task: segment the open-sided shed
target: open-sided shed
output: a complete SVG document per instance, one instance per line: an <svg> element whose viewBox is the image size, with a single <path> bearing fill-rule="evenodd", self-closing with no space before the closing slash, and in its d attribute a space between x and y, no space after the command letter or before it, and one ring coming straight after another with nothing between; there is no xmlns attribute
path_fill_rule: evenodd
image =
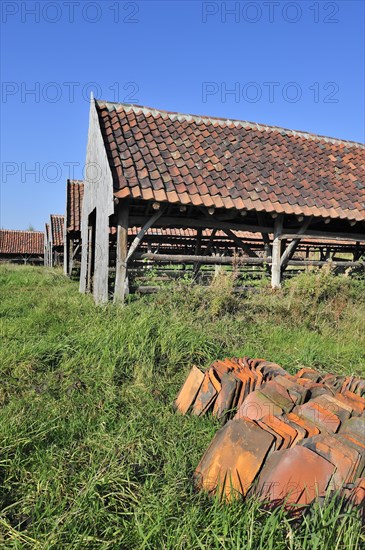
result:
<svg viewBox="0 0 365 550"><path fill-rule="evenodd" d="M241 262L256 265L266 262L271 266L272 287L280 287L283 272L290 263L305 264L309 260L292 260L302 240L319 240L325 243L352 243L353 261L342 262L349 266L358 264L365 245L365 193L364 146L358 143L275 127L241 121L172 113L138 106L91 100L81 230L83 247L80 283L80 291L92 290L97 303L108 300L108 277L110 258L110 227L116 226L116 275L114 291L114 301L122 301L127 291L128 279L128 265L132 259L212 264L233 262L233 257L220 258L201 251L201 234L208 229L213 240L219 230L242 252ZM195 254L162 254L137 250L150 227L161 228L191 229L197 231ZM238 231L249 232L258 236L266 250L266 258L238 236ZM128 227L141 228L132 242L128 242ZM319 266L327 260L323 259L316 262Z"/></svg>
<svg viewBox="0 0 365 550"><path fill-rule="evenodd" d="M45 223L45 234L44 232L45 245L44 262L45 266L51 267L58 266L63 264L64 244L64 216L57 214L51 214L49 223Z"/></svg>
<svg viewBox="0 0 365 550"><path fill-rule="evenodd" d="M29 263L38 264L43 263L44 253L44 233L39 231L10 230L0 229L0 261L7 261L17 263Z"/></svg>
<svg viewBox="0 0 365 550"><path fill-rule="evenodd" d="M74 180L68 179L66 185L66 203L64 229L64 273L71 276L75 260L81 260L81 215L84 190L84 184L82 180Z"/></svg>

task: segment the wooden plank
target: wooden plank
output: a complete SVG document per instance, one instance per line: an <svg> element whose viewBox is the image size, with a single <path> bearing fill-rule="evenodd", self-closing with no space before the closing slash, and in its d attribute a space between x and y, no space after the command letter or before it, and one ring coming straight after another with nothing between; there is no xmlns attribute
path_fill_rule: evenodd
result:
<svg viewBox="0 0 365 550"><path fill-rule="evenodd" d="M92 236L93 230L92 226L88 226L88 244L87 265L86 287L86 292L90 292L91 291L92 279L92 274L93 252L93 240Z"/></svg>
<svg viewBox="0 0 365 550"><path fill-rule="evenodd" d="M214 240L217 232L217 229L213 229L209 238L208 242L206 246L206 251L205 249L204 255L208 255L211 251L213 243Z"/></svg>
<svg viewBox="0 0 365 550"><path fill-rule="evenodd" d="M229 229L224 229L224 231L228 237L230 237L235 243L239 247L250 257L258 257L258 255L253 251L249 245L244 242L236 235Z"/></svg>
<svg viewBox="0 0 365 550"><path fill-rule="evenodd" d="M330 260L324 261L326 260L292 260L288 262L290 266L305 266L309 267L311 266L318 267L322 266L327 265L335 267L354 267L365 268L365 262L361 261L344 261L338 260L334 261Z"/></svg>
<svg viewBox="0 0 365 550"><path fill-rule="evenodd" d="M287 266L289 261L292 257L300 243L300 238L295 238L289 245L284 252L281 257L281 269L284 270ZM303 235L308 228L313 218L309 217L304 221L302 225L298 231L297 236ZM284 242L284 240L281 241Z"/></svg>
<svg viewBox="0 0 365 550"><path fill-rule="evenodd" d="M308 230L304 234L297 237L300 239L312 239L330 241L346 241L365 242L365 234L357 234L342 232L335 232L337 233ZM284 233L281 235L281 239L291 239L295 236L295 232L286 228Z"/></svg>
<svg viewBox="0 0 365 550"><path fill-rule="evenodd" d="M282 232L283 226L283 216L281 215L276 218L274 226L274 236L272 248L272 259L271 282L272 289L281 288L281 244L280 237Z"/></svg>
<svg viewBox="0 0 365 550"><path fill-rule="evenodd" d="M264 244L265 256L267 257L271 257L272 253L271 247L271 243L270 238L268 233L263 232L261 233ZM264 225L264 218L262 214L263 213L257 213L257 217L258 219L259 225L263 227Z"/></svg>
<svg viewBox="0 0 365 550"><path fill-rule="evenodd" d="M202 232L202 228L199 228L197 232L196 241L195 252L195 256L199 256L201 253L201 248ZM193 277L196 278L198 274L200 267L201 264L199 262L195 262L193 268Z"/></svg>
<svg viewBox="0 0 365 550"><path fill-rule="evenodd" d="M134 260L153 260L159 262L182 263L187 263L194 264L198 262L202 264L225 264L230 265L237 262L237 258L226 256L209 256L199 255L201 256L182 254L165 254L143 253L134 253ZM267 262L264 258L259 258L239 257L238 263L254 265L261 265Z"/></svg>
<svg viewBox="0 0 365 550"><path fill-rule="evenodd" d="M133 255L146 233L153 225L162 215L164 210L160 209L161 210L156 211L152 217L148 220L144 224L131 244L127 256L126 261L128 262Z"/></svg>
<svg viewBox="0 0 365 550"><path fill-rule="evenodd" d="M158 227L170 227L181 228L188 227L186 228L196 229L200 227L204 229L218 229L222 230L227 229L235 231L244 231L260 233L262 232L269 233L273 233L273 227L265 227L252 225L232 223L209 218L200 219L190 218L182 218L162 216L159 221ZM130 216L130 226L138 226L143 224L146 218L139 216Z"/></svg>
<svg viewBox="0 0 365 550"><path fill-rule="evenodd" d="M116 272L114 294L114 303L123 303L127 290L127 264L128 242L128 221L129 207L127 202L120 200L117 207L117 235L116 254L117 252L116 261Z"/></svg>
<svg viewBox="0 0 365 550"><path fill-rule="evenodd" d="M73 268L74 250L74 241L68 236L66 236L68 242L67 245L67 258L66 262L67 276L71 276Z"/></svg>

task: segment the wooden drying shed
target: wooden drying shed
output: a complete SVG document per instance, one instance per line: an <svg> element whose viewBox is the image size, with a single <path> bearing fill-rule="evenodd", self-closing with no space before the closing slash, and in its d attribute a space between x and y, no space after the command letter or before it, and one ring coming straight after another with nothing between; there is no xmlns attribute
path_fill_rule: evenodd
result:
<svg viewBox="0 0 365 550"><path fill-rule="evenodd" d="M148 260L152 261L199 264L233 264L233 256L219 257L211 255L209 245L202 249L202 233L210 231L208 242L214 240L218 231L222 233L242 252L241 263L270 266L272 287L280 287L283 273L289 264L306 265L313 263L308 260L294 260L293 256L302 241L319 241L327 245L350 245L353 256L351 261L334 262L335 265L358 266L365 247L365 193L364 146L358 143L242 121L173 113L150 108L91 99L81 227L82 251L80 292L92 291L96 302L100 303L108 301L108 279L110 260L110 228L116 227L116 270L114 301L121 302L128 291L128 271L131 261ZM162 229L187 229L196 231L194 254L142 252L140 245L150 227ZM243 231L256 235L261 241L264 255L242 240L237 233ZM128 239L129 227L141 228L131 243ZM327 259L323 257L314 264L323 265Z"/></svg>
<svg viewBox="0 0 365 550"><path fill-rule="evenodd" d="M21 263L28 264L42 264L44 257L44 233L39 231L8 230L2 229L0 231L0 261L3 262Z"/></svg>
<svg viewBox="0 0 365 550"><path fill-rule="evenodd" d="M81 262L81 215L84 190L84 183L80 180L74 180L68 179L66 185L66 205L64 229L64 270L65 274L70 276L74 267L75 261Z"/></svg>
<svg viewBox="0 0 365 550"><path fill-rule="evenodd" d="M50 267L59 266L63 264L64 246L64 216L57 214L50 214L50 222L45 224L45 229L44 238L45 242L44 265Z"/></svg>

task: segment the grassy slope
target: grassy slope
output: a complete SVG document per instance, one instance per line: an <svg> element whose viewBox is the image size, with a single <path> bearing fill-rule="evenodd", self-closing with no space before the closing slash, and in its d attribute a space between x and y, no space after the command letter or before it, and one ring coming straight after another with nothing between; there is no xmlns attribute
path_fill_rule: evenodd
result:
<svg viewBox="0 0 365 550"><path fill-rule="evenodd" d="M272 514L261 510L254 501L225 506L193 491L190 476L218 426L209 418L182 417L173 413L172 402L192 363L203 365L218 357L248 354L276 361L292 372L304 365L344 373L365 374L365 311L364 284L326 275L299 277L284 291L273 295L267 291L239 301L231 296L229 280L223 279L210 291L185 287L178 291L132 301L124 308L95 308L90 297L78 295L76 283L66 280L58 271L45 271L41 268L0 266L0 306L2 342L0 362L0 548L239 548L266 549L360 548L360 523L355 512L341 514L337 503L313 510L296 525L279 510Z"/></svg>

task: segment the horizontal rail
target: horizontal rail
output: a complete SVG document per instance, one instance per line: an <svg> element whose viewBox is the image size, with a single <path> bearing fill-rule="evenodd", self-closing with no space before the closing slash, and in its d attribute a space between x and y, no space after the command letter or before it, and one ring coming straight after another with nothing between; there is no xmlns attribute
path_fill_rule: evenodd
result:
<svg viewBox="0 0 365 550"><path fill-rule="evenodd" d="M250 265L271 265L271 261L265 258L214 256L185 255L149 253L135 253L133 257L134 260L147 260L159 262L182 263L194 263L198 262L203 264L224 265L229 265L236 264L241 265L245 264ZM326 260L290 260L288 265L295 266L319 266L330 265L334 267L361 267L365 268L365 262L359 261L334 261Z"/></svg>

